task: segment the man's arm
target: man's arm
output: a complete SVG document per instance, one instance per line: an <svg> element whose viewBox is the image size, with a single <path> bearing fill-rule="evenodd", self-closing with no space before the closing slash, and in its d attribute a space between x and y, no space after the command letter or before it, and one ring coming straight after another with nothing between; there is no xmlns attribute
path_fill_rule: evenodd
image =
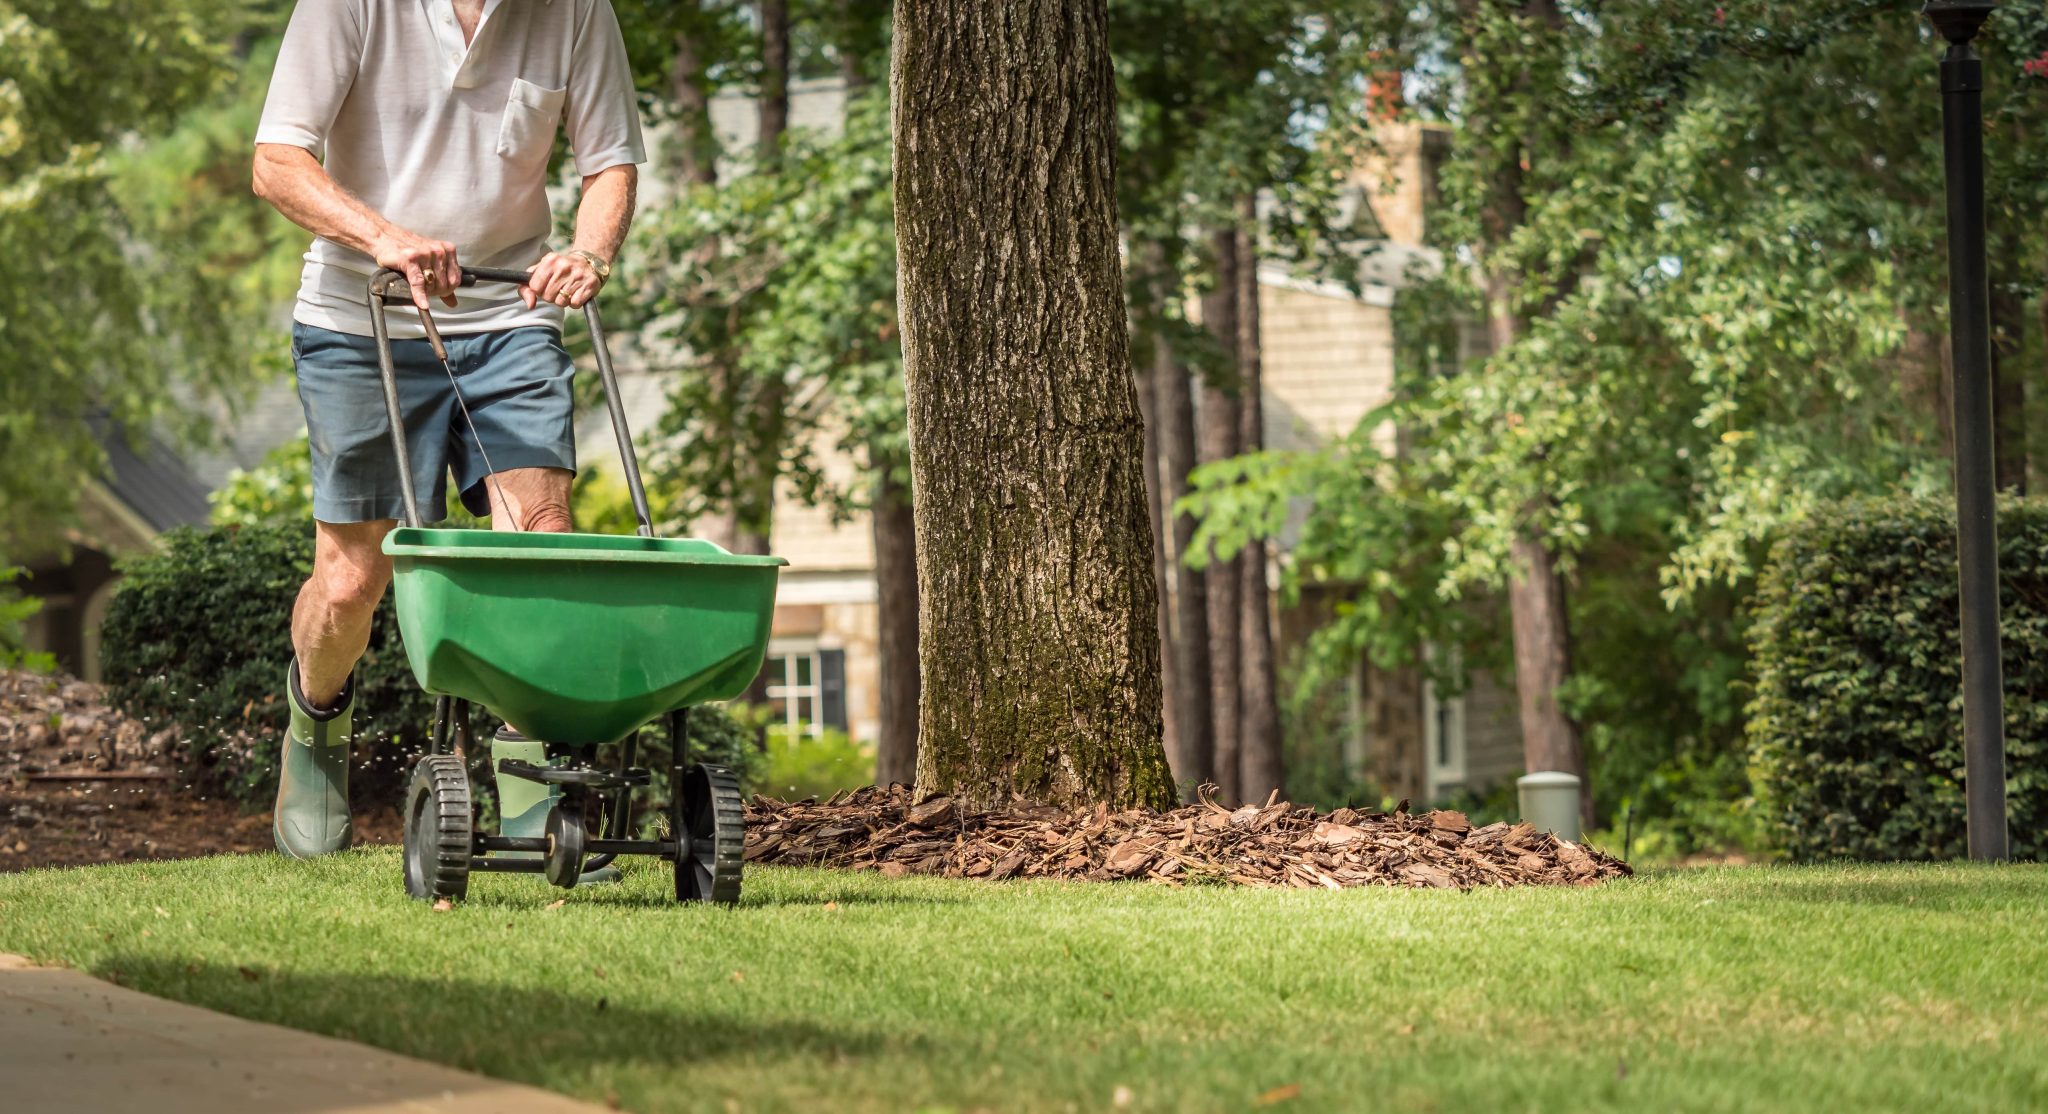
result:
<svg viewBox="0 0 2048 1114"><path fill-rule="evenodd" d="M585 178L577 212L573 245L569 252L547 254L532 270L528 283L520 288L521 297L529 309L542 300L566 307L580 307L597 293L604 281L590 261L574 252L589 252L609 265L615 262L634 215L638 168L630 163L611 166Z"/></svg>
<svg viewBox="0 0 2048 1114"><path fill-rule="evenodd" d="M453 243L424 238L393 224L337 184L307 149L289 144L258 143L252 171L252 191L293 222L317 235L370 255L380 266L404 273L416 305L426 310L428 291L438 292L449 307L457 305L453 292L460 285L460 270Z"/></svg>

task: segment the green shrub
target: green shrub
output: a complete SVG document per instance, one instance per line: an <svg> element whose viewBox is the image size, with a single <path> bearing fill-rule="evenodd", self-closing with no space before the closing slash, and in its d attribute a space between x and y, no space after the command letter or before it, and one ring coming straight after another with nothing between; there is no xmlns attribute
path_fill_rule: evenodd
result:
<svg viewBox="0 0 2048 1114"><path fill-rule="evenodd" d="M1952 509L1930 500L1846 505L1825 510L1778 541L1760 581L1751 636L1756 685L1748 729L1759 812L1785 851L1796 860L1959 858L1966 850L1957 573ZM2048 719L2048 596L2048 500L2002 501L1999 520L2008 800L2013 853L2020 858L2040 858L2048 819L2048 773L2042 767Z"/></svg>
<svg viewBox="0 0 2048 1114"><path fill-rule="evenodd" d="M42 600L22 595L12 583L26 571L18 567L0 565L0 669L20 668L35 672L51 672L55 667L54 657L47 653L29 651L26 641L26 622L41 611Z"/></svg>
<svg viewBox="0 0 2048 1114"><path fill-rule="evenodd" d="M791 801L813 796L823 799L838 790L851 790L874 784L876 757L873 744L853 741L845 732L828 729L815 736L802 733L792 738L783 730L770 730L766 736L766 769L759 792Z"/></svg>
<svg viewBox="0 0 2048 1114"><path fill-rule="evenodd" d="M103 674L113 705L147 723L177 725L183 771L199 792L230 797L253 808L270 804L280 737L289 719L283 690L291 651L289 618L294 599L312 565L312 531L309 525L254 525L216 530L179 529L164 535L159 552L128 562L103 627ZM356 736L377 745L356 747L352 793L358 807L396 804L413 761L426 748L434 701L418 689L403 650L389 594L375 616L368 648L356 671ZM693 714L691 735L699 755L737 766L743 778L757 780L763 763L755 747L722 709L704 708ZM666 762L665 730L647 731L638 765ZM497 722L479 714L476 729L487 736ZM666 778L659 778L656 793L665 793Z"/></svg>

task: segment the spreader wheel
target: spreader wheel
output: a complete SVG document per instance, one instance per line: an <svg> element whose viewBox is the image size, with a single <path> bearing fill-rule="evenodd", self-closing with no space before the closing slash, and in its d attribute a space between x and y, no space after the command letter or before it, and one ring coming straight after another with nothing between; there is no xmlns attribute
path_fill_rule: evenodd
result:
<svg viewBox="0 0 2048 1114"><path fill-rule="evenodd" d="M473 813L469 782L462 758L452 754L433 754L422 757L414 768L409 781L406 799L404 842L405 881L408 895L423 900L462 900L466 895L473 840Z"/></svg>
<svg viewBox="0 0 2048 1114"><path fill-rule="evenodd" d="M737 778L725 767L699 764L686 770L679 788L682 816L675 870L675 892L678 901L711 901L729 905L737 904L740 893L744 845L743 803Z"/></svg>
<svg viewBox="0 0 2048 1114"><path fill-rule="evenodd" d="M552 808L545 821L545 836L548 842L544 873L547 880L557 887L571 888L576 885L584 869L587 835L583 813L580 807L565 802Z"/></svg>

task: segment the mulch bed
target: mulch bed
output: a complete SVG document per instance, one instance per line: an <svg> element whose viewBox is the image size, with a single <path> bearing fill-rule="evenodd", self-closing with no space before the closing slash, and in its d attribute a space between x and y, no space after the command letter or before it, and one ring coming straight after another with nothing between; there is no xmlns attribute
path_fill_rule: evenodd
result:
<svg viewBox="0 0 2048 1114"><path fill-rule="evenodd" d="M168 729L153 731L105 706L101 687L71 678L0 669L0 871L267 851L272 848L268 813L248 813L233 802L197 796L180 782L173 757L174 733ZM397 842L400 834L396 808L357 818L357 843Z"/></svg>
<svg viewBox="0 0 2048 1114"><path fill-rule="evenodd" d="M1366 885L1449 888L1542 884L1585 885L1631 873L1626 863L1517 823L1474 827L1458 812L1386 813L1339 809L1326 815L1281 801L1229 810L1211 800L1167 812L1097 809L1068 812L1025 804L990 813L967 810L947 796L918 801L903 785L792 803L756 797L747 805L747 861L878 870L887 875L921 874L960 878L1143 879L1171 885L1208 882L1332 889ZM152 731L106 707L100 687L73 679L0 670L0 871L270 850L269 816L191 794L177 779L171 731ZM358 843L396 843L400 835L395 808L356 818Z"/></svg>
<svg viewBox="0 0 2048 1114"><path fill-rule="evenodd" d="M1256 886L1340 889L1365 885L1455 889L1533 885L1588 885L1632 873L1623 861L1522 824L1497 823L1475 828L1457 811L1371 813L1342 807L1328 814L1276 800L1230 809L1209 800L1170 811L1092 809L1072 812L1023 805L999 811L970 812L948 796L921 800L899 785L867 788L827 799L784 802L757 796L747 805L746 859L751 862L870 869L892 876L919 874L958 878L1140 879L1171 885L1210 882Z"/></svg>

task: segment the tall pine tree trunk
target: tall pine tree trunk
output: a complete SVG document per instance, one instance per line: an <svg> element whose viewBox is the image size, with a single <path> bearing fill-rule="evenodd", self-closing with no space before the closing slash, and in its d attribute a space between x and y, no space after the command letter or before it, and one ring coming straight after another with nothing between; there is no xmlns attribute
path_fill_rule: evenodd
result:
<svg viewBox="0 0 2048 1114"><path fill-rule="evenodd" d="M697 187L717 184L719 146L709 112L710 97L705 44L700 40L696 25L705 18L701 0L690 0L690 16L676 38L669 76L672 94L677 108L674 161L679 181ZM729 550L737 544L738 520L735 510L712 515L694 525L698 533ZM727 477L734 476L740 441L729 411L716 438L724 458L720 472ZM715 366L709 372L721 383L723 397L734 398L736 391L736 370L728 366ZM716 257L719 250L718 237L708 237L692 251L692 265L699 266Z"/></svg>
<svg viewBox="0 0 2048 1114"><path fill-rule="evenodd" d="M772 167L779 159L782 138L787 129L789 106L789 68L790 24L787 0L760 0L758 10L761 26L762 69L759 96L758 162L762 168Z"/></svg>
<svg viewBox="0 0 2048 1114"><path fill-rule="evenodd" d="M751 449L740 463L733 548L738 552L765 554L771 549L777 482L780 477L788 386L784 379L775 375L755 384L742 433ZM756 173L776 173L789 112L789 67L790 27L787 0L760 0L762 72L759 92Z"/></svg>
<svg viewBox="0 0 2048 1114"><path fill-rule="evenodd" d="M1105 0L901 0L896 9L892 81L900 305L916 503L922 679L918 790L956 794L975 806L1020 798L1060 805L1167 806L1174 793L1161 742L1159 672L1141 424L1131 373L1115 192L1115 88L1108 49Z"/></svg>
<svg viewBox="0 0 2048 1114"><path fill-rule="evenodd" d="M1188 492L1188 477L1197 456L1190 374L1177 360L1164 336L1157 341L1154 363L1154 379L1163 448L1165 511L1173 544L1167 560L1173 583L1173 668L1177 751L1171 756L1173 776L1178 785L1189 790L1212 779L1214 767L1214 729L1208 680L1211 674L1206 579L1202 571L1187 567L1182 557L1190 550L1196 526L1191 516L1174 513L1173 506Z"/></svg>
<svg viewBox="0 0 2048 1114"><path fill-rule="evenodd" d="M1571 673L1571 648L1565 584L1542 534L1541 522L1549 510L1546 496L1539 492L1523 510L1517 538L1512 542L1509 599L1525 768L1530 771L1562 771L1581 778L1581 812L1586 828L1594 827L1593 796L1578 725L1562 710L1556 695ZM1467 111L1467 132L1497 158L1487 180L1480 220L1489 332L1494 352L1505 351L1528 332L1526 283L1532 278L1508 251L1513 236L1527 220L1527 205L1523 192L1525 167L1543 154L1524 147L1527 119L1512 102L1533 97L1528 66L1507 86L1487 81ZM1566 33L1554 0L1524 0L1520 15L1552 35Z"/></svg>
<svg viewBox="0 0 2048 1114"><path fill-rule="evenodd" d="M1211 561L1205 570L1210 655L1210 699L1213 722L1213 777L1221 801L1233 806L1240 800L1240 627L1241 564L1235 559ZM1220 228L1210 235L1211 248L1216 260L1216 282L1202 298L1204 324L1234 366L1239 346L1237 238L1234 228ZM1239 455L1241 411L1237 369L1233 366L1210 378L1204 385L1200 422L1200 456L1205 463L1226 460Z"/></svg>
<svg viewBox="0 0 2048 1114"><path fill-rule="evenodd" d="M1242 551L1241 632L1242 671L1239 786L1244 799L1262 803L1274 790L1284 790L1284 771L1277 699L1275 655L1265 541L1255 539ZM1252 454L1264 449L1262 390L1262 340L1260 335L1258 265L1258 217L1255 197L1249 195L1243 203L1242 226L1237 234L1238 361L1241 383L1241 451Z"/></svg>
<svg viewBox="0 0 2048 1114"><path fill-rule="evenodd" d="M1172 591L1169 577L1163 483L1160 458L1159 415L1155 379L1147 368L1135 370L1133 378L1137 389L1141 418L1144 423L1143 470L1147 493L1147 506L1154 543L1152 547L1154 588L1158 602L1156 610L1161 663L1163 741L1170 765L1180 746L1177 730L1176 688L1177 682L1173 657Z"/></svg>
<svg viewBox="0 0 2048 1114"><path fill-rule="evenodd" d="M895 477L887 460L873 464L877 479L873 498L872 517L877 593L880 714L876 780L878 784L914 784L916 775L918 715L920 686L918 644L918 593L915 534L911 494Z"/></svg>
<svg viewBox="0 0 2048 1114"><path fill-rule="evenodd" d="M703 47L693 29L687 28L677 36L670 68L670 84L676 108L676 170L681 180L694 185L713 185L717 179L717 142L709 114L709 92ZM701 0L695 0L691 7L701 10Z"/></svg>

